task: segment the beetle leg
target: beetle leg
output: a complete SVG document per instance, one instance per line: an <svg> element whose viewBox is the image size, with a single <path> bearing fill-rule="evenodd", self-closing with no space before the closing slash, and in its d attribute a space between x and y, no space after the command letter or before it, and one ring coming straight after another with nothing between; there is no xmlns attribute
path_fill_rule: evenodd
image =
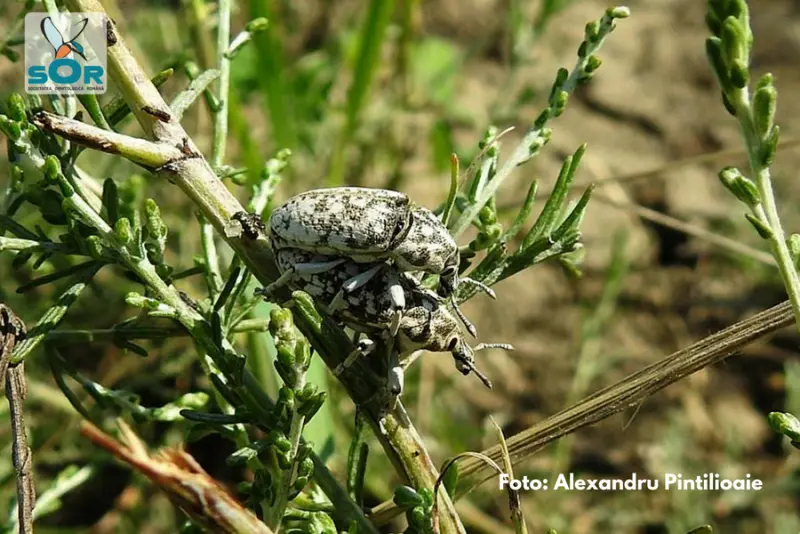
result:
<svg viewBox="0 0 800 534"><path fill-rule="evenodd" d="M355 350L350 353L342 363L341 361L333 371L334 376L339 376L344 370L354 363L357 359L370 354L375 350L376 344L370 339L365 337L357 342Z"/></svg>
<svg viewBox="0 0 800 534"><path fill-rule="evenodd" d="M487 345L483 344L479 345L473 349L462 341L452 350L452 355L455 361L456 368L463 374L466 375L473 372L482 382L487 388L492 389L492 382L476 367L474 356L474 352L486 348L492 347L507 346L504 344L495 344Z"/></svg>
<svg viewBox="0 0 800 534"><path fill-rule="evenodd" d="M463 373L465 369L472 372L491 390L492 385L488 378L484 375L476 368L474 358L470 357L460 359L454 354L457 360L456 365ZM505 343L482 343L470 349L472 353L489 348L498 348L510 351L515 350L512 345Z"/></svg>
<svg viewBox="0 0 800 534"><path fill-rule="evenodd" d="M389 332L392 340L397 336L406 306L405 295L405 291L401 283L398 273L392 268L389 278L389 294L392 307L392 315Z"/></svg>
<svg viewBox="0 0 800 534"><path fill-rule="evenodd" d="M498 348L506 350L511 351L515 350L511 344L503 343L481 343L473 348L474 352L490 348Z"/></svg>
<svg viewBox="0 0 800 534"><path fill-rule="evenodd" d="M335 260L323 262L318 262L298 263L294 265L292 270L298 275L311 275L326 272L347 261L347 258L340 258Z"/></svg>
<svg viewBox="0 0 800 534"><path fill-rule="evenodd" d="M333 313L339 309L344 303L344 296L354 291L369 282L380 270L386 264L378 264L363 272L356 275L344 282L341 288L334 297L328 307L330 313Z"/></svg>
<svg viewBox="0 0 800 534"><path fill-rule="evenodd" d="M389 390L395 401L402 393L404 389L404 370L398 363L395 356L392 360L389 372L388 381Z"/></svg>
<svg viewBox="0 0 800 534"><path fill-rule="evenodd" d="M492 389L492 384L490 380L479 370L477 368L474 361L463 361L457 361L457 368L464 374L471 372L475 374L479 379L488 389Z"/></svg>
<svg viewBox="0 0 800 534"><path fill-rule="evenodd" d="M256 294L260 295L266 298L277 289L284 286L292 279L295 274L294 269L288 269L282 273L280 277L272 283L267 286L262 288L256 289Z"/></svg>
<svg viewBox="0 0 800 534"><path fill-rule="evenodd" d="M266 297L277 289L286 285L296 276L302 276L322 273L330 270L347 261L346 257L326 262L317 262L299 263L295 264L283 272L279 278L267 286L258 290L257 293Z"/></svg>

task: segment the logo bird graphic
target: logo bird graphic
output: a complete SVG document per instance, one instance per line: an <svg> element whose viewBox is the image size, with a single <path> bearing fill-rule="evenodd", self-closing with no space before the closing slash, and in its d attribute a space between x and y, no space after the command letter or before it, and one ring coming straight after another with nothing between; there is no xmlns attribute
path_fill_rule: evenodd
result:
<svg viewBox="0 0 800 534"><path fill-rule="evenodd" d="M76 53L86 60L83 48L76 40L83 32L88 22L88 17L82 20L72 26L72 37L69 41L65 41L63 36L50 17L46 17L42 21L40 25L42 33L54 49L55 53L55 59L65 58L72 52Z"/></svg>

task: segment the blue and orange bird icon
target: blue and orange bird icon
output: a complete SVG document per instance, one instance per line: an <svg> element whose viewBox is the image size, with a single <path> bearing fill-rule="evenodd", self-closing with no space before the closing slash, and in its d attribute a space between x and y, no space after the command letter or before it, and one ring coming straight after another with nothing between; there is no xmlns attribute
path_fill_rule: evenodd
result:
<svg viewBox="0 0 800 534"><path fill-rule="evenodd" d="M83 19L72 26L71 31L72 36L69 41L65 41L63 36L49 16L42 20L40 25L42 33L54 49L55 53L55 59L65 58L72 52L76 53L86 60L83 48L76 40L83 32L88 22L88 18Z"/></svg>

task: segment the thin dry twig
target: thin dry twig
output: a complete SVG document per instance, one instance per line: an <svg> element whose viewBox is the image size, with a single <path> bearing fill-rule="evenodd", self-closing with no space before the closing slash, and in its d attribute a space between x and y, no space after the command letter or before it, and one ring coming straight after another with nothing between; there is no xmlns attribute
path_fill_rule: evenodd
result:
<svg viewBox="0 0 800 534"><path fill-rule="evenodd" d="M124 421L118 419L118 424L125 443L119 442L89 422L83 420L80 432L98 446L106 450L147 477L164 491L173 503L191 517L192 521L214 532L234 534L272 534L272 531L249 510L243 506L218 482L201 467L192 456L180 449L168 448L162 449L153 455L149 454L144 443Z"/></svg>
<svg viewBox="0 0 800 534"><path fill-rule="evenodd" d="M705 367L722 361L742 347L767 334L794 324L790 303L786 301L724 329L666 357L661 360L586 398L577 404L554 415L509 439L508 444L509 452L513 460L518 461L529 457L549 443L584 426L594 423L628 408L636 407L647 398L669 385ZM461 473L464 477L473 475L482 482L490 478L478 462L464 462ZM487 456L499 459L501 453L499 445L484 451Z"/></svg>
<svg viewBox="0 0 800 534"><path fill-rule="evenodd" d="M633 213L642 219L650 221L665 227L679 231L724 249L757 261L766 265L775 266L774 258L768 253L749 246L743 243L708 230L700 226L689 223L633 202L615 199L608 195L596 191L593 195L594 199L607 204Z"/></svg>
<svg viewBox="0 0 800 534"><path fill-rule="evenodd" d="M18 522L19 533L26 534L33 534L33 511L36 499L32 469L32 453L28 444L24 419L23 405L27 392L24 370L24 360L10 366L11 357L15 345L25 337L26 331L24 322L16 316L12 310L4 304L0 304L0 383L5 383L5 391L11 417L11 426L13 445L12 460L16 475Z"/></svg>
<svg viewBox="0 0 800 534"><path fill-rule="evenodd" d="M745 148L732 148L688 157L666 163L655 168L620 176L612 176L590 181L576 181L571 185L571 189L584 189L593 183L598 187L602 187L611 183L625 183L657 177L665 173L688 166L715 163L719 161L726 161L737 157L746 158L747 154ZM785 138L780 140L778 147L784 150L800 146L800 139Z"/></svg>

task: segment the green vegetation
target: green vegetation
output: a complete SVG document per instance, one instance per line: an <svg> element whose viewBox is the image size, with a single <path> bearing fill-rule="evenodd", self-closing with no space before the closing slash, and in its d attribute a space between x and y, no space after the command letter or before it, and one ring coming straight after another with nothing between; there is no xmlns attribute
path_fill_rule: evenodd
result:
<svg viewBox="0 0 800 534"><path fill-rule="evenodd" d="M320 2L311 7L267 0L138 2L133 7L95 0L33 0L0 6L0 72L13 82L1 91L0 126L7 157L0 163L0 371L8 402L0 404L0 532L797 532L800 518L786 503L797 495L798 474L754 465L767 490L760 492L575 493L497 490L497 474L556 479L563 472L596 479L682 472L687 479L710 471L739 479L750 472L755 440L725 411L730 426L696 417L698 395L661 405L647 432L625 436L627 464L605 449L604 437L589 444L572 433L630 408L647 410L661 390L797 319L800 314L800 236L783 230L775 155L782 146L778 136L777 83L770 73L751 85L753 36L745 0L709 0L706 24L711 33L706 49L726 110L737 119L750 171L719 171L721 183L748 210L747 218L778 268L763 275L773 289L784 287L790 299L691 344L693 336L657 347L670 356L636 359L607 334L628 327L631 291L641 265L631 254L635 230L598 232L585 221L596 202L609 202L608 180L595 181L590 127L560 138L564 117L594 105L590 91L625 44L617 27L637 25L626 6L591 12L590 20L569 44L571 67L541 69L550 36L577 1L509 2L491 23L498 23L495 37L459 39L445 1ZM250 235L241 212L267 217L292 194L340 184L396 189L431 207L461 244L461 274L496 289L503 309L529 312L530 273L579 297L583 309L554 311L568 341L551 355L570 355L568 380L551 379L534 356L547 341L525 342L503 360L480 352L496 391L478 391L477 380L452 373L447 356L415 354L405 362L407 389L399 400L387 390L387 356L380 351L334 374L356 349L353 338L306 293L281 289L267 302L255 292L279 275L267 240ZM107 12L109 84L108 94L23 96L22 34L28 11ZM798 366L787 364L781 373L785 403L757 420L798 447ZM691 231L738 260L743 252L761 253L733 231L726 237L692 226ZM463 105L478 60L489 66L495 92ZM744 261L714 257L711 271L754 274ZM478 297L464 309L506 333ZM718 514L721 506L755 516L752 524ZM713 442L723 457L712 462L698 452ZM587 251L611 258L600 267L584 262ZM462 304L479 293L473 285L460 286Z"/></svg>

